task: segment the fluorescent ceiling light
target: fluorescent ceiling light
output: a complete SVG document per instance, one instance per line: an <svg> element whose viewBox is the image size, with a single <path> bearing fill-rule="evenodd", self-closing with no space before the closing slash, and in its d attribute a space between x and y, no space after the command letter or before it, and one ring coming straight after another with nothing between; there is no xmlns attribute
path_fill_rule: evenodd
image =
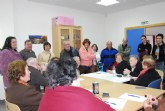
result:
<svg viewBox="0 0 165 111"><path fill-rule="evenodd" d="M105 6L107 6L119 3L119 1L115 0L100 0L100 1L95 4L97 4Z"/></svg>

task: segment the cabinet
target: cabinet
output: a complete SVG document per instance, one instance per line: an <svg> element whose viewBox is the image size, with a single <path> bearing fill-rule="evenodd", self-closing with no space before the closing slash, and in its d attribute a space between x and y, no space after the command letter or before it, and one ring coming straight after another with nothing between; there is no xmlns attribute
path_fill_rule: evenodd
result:
<svg viewBox="0 0 165 111"><path fill-rule="evenodd" d="M64 48L63 45L63 41L65 40L69 40L70 42L70 44L73 48L76 43L78 49L79 47L80 49L82 42L82 27L80 26L72 26L58 25L54 25L53 28L53 32L52 30L53 35L52 42L53 47L51 48L53 48L53 52L55 55L55 57L60 57L60 53L63 49Z"/></svg>

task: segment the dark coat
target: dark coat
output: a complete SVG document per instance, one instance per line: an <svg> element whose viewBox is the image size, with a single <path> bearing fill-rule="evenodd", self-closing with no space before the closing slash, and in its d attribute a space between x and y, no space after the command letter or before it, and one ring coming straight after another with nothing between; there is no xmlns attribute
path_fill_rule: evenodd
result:
<svg viewBox="0 0 165 111"><path fill-rule="evenodd" d="M71 46L69 51L66 51L65 49L61 51L60 56L61 59L63 59L71 57L79 56L79 54L78 50L72 47Z"/></svg>
<svg viewBox="0 0 165 111"><path fill-rule="evenodd" d="M151 69L149 69L149 70L145 72L146 73L138 77L136 81L135 81L132 79L131 78L130 84L142 86L145 86L146 87L153 81L161 78L157 71L153 68Z"/></svg>
<svg viewBox="0 0 165 111"><path fill-rule="evenodd" d="M47 86L48 84L48 80L46 78L42 76L41 72L33 67L29 66L29 69L31 73L30 74L30 81L28 82L29 84L34 86L35 87L37 91L41 91L40 88L40 86Z"/></svg>
<svg viewBox="0 0 165 111"><path fill-rule="evenodd" d="M127 62L123 60L122 62L118 64L115 68L116 68L116 73L119 74L123 74L124 69L128 69L131 70L131 67L128 62Z"/></svg>
<svg viewBox="0 0 165 111"><path fill-rule="evenodd" d="M141 62L137 62L137 63L134 70L130 72L130 75L134 77L136 77L141 73L139 72L143 69L142 66Z"/></svg>
<svg viewBox="0 0 165 111"><path fill-rule="evenodd" d="M163 44L159 46L159 59L155 61L160 62L164 62L165 60L165 44ZM155 54L157 47L157 45L154 45L153 48L152 53L152 55L156 60L157 56Z"/></svg>
<svg viewBox="0 0 165 111"><path fill-rule="evenodd" d="M17 105L18 105L21 110L22 111L37 111L38 107L39 107L40 101L42 97L42 94L40 92L36 91L36 89L32 86L31 85L27 86L19 83L16 83L12 84L8 89L7 87L6 93L6 97L7 101L8 101Z"/></svg>

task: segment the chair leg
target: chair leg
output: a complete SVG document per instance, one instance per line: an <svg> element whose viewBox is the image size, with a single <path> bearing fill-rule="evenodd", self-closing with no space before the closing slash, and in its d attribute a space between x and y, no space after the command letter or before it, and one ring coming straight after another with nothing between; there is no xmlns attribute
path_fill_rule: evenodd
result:
<svg viewBox="0 0 165 111"><path fill-rule="evenodd" d="M162 83L162 89L165 90L165 83Z"/></svg>

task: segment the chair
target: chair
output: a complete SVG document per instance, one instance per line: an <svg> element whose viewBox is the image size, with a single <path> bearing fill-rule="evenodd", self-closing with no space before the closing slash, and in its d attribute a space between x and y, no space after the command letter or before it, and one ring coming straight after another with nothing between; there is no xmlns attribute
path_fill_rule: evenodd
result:
<svg viewBox="0 0 165 111"><path fill-rule="evenodd" d="M148 87L158 89L160 89L160 86L162 79L158 79L153 81L148 85Z"/></svg>
<svg viewBox="0 0 165 111"><path fill-rule="evenodd" d="M164 72L158 69L155 70L159 73L159 76L160 74L162 81L163 79L164 73L162 73Z"/></svg>
<svg viewBox="0 0 165 111"><path fill-rule="evenodd" d="M5 98L6 107L6 111L22 111L20 109L16 104L8 102Z"/></svg>

